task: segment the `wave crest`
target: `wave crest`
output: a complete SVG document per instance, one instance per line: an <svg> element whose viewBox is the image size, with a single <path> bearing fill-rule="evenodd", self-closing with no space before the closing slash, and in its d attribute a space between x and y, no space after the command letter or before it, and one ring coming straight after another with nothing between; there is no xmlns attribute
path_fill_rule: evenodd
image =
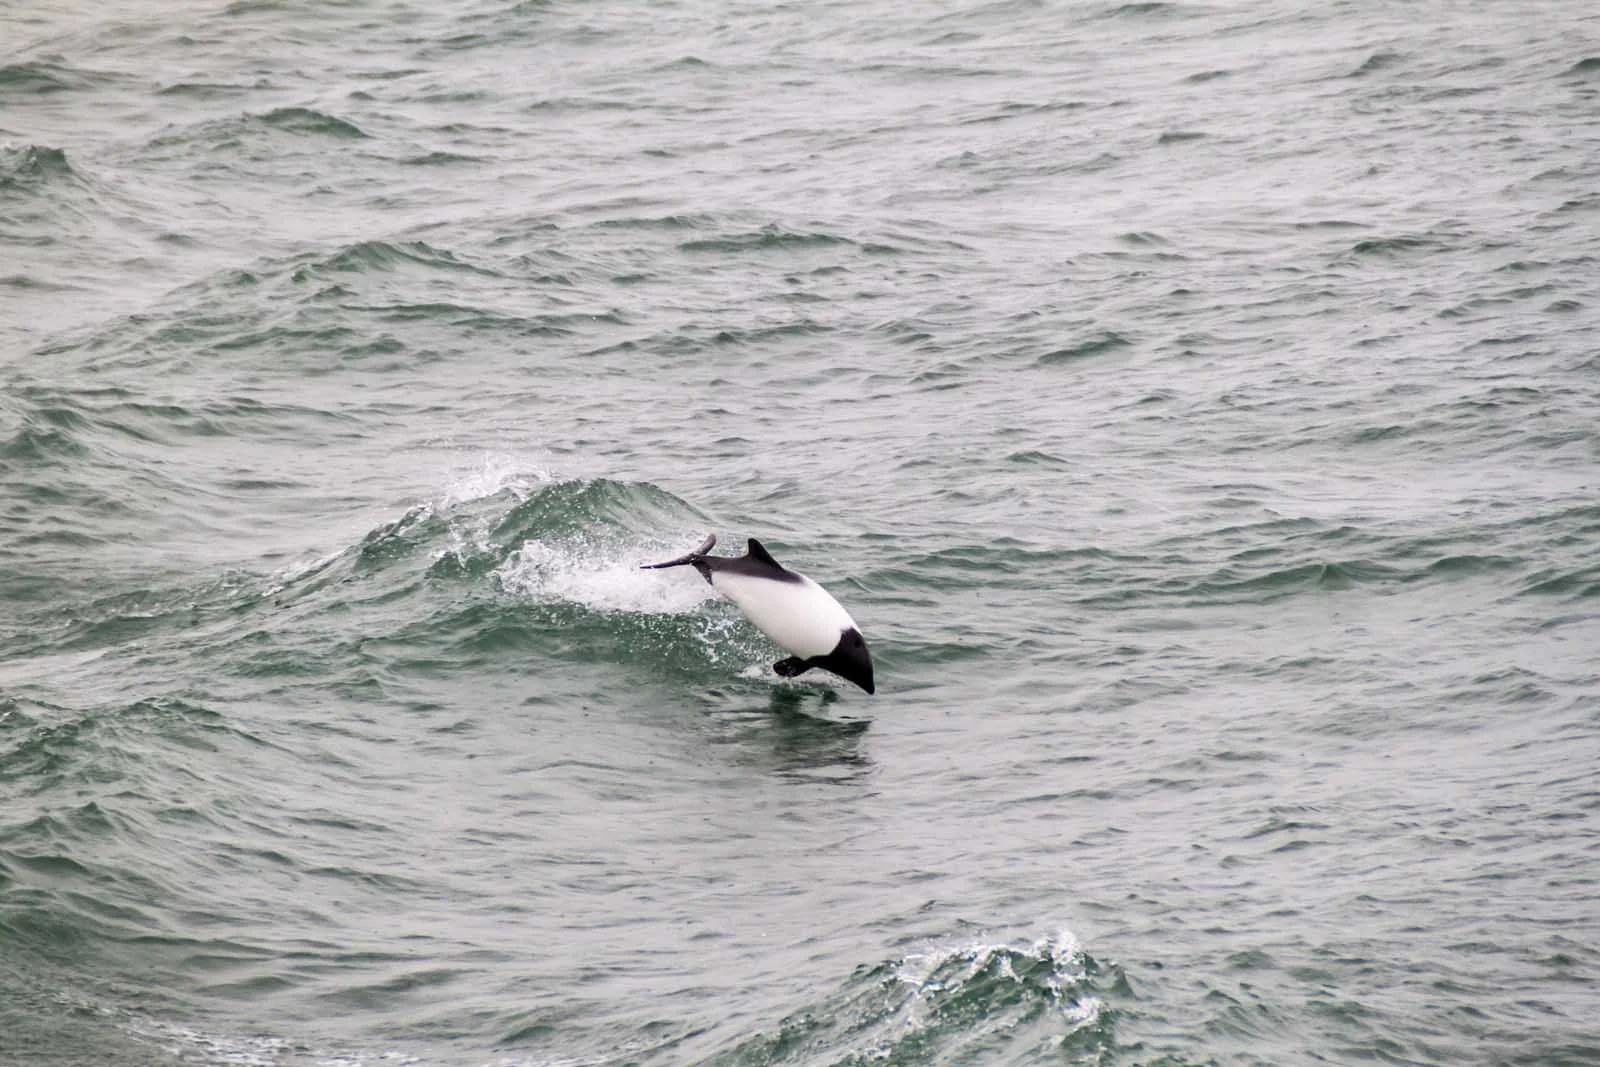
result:
<svg viewBox="0 0 1600 1067"><path fill-rule="evenodd" d="M746 1065L965 1062L1100 1062L1112 1047L1112 1012L1105 1007L1104 994L1126 987L1119 970L1085 954L1070 931L1028 943L977 943L913 954L859 971L832 1002L789 1015L775 1031L747 1041L713 1063Z"/></svg>

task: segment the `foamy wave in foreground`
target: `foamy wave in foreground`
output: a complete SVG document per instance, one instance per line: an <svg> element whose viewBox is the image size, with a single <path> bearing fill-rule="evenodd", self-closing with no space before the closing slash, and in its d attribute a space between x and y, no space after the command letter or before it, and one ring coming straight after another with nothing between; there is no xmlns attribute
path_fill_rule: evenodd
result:
<svg viewBox="0 0 1600 1067"><path fill-rule="evenodd" d="M1066 931L1025 944L976 942L959 948L906 955L895 967L895 979L913 989L900 1008L894 1044L908 1034L938 1023L946 1001L956 994L970 994L975 986L988 985L1000 990L1011 987L1019 996L1030 990L1066 1028L1061 1038L1096 1025L1102 1011L1102 999L1086 991L1091 978L1089 962L1075 935Z"/></svg>
<svg viewBox="0 0 1600 1067"><path fill-rule="evenodd" d="M712 1062L718 1065L794 1065L931 1062L926 1050L939 1049L937 1062L1102 1063L1112 1046L1111 1013L1102 1006L1108 976L1114 990L1121 972L1088 956L1069 931L1030 942L973 942L954 947L937 946L857 972L842 990L821 1004L790 1014L772 1031L740 1043Z"/></svg>

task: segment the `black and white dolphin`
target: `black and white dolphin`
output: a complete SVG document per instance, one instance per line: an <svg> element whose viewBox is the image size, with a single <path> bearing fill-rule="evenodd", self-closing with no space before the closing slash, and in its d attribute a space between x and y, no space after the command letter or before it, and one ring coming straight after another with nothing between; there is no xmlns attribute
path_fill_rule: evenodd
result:
<svg viewBox="0 0 1600 1067"><path fill-rule="evenodd" d="M748 539L747 555L739 557L708 556L717 539L713 533L694 552L666 562L643 565L641 569L657 569L688 565L694 567L714 589L734 602L754 624L790 656L773 664L774 671L782 677L794 677L816 667L827 670L871 693L875 691L870 653L858 626L837 600L812 580L779 564L756 539Z"/></svg>

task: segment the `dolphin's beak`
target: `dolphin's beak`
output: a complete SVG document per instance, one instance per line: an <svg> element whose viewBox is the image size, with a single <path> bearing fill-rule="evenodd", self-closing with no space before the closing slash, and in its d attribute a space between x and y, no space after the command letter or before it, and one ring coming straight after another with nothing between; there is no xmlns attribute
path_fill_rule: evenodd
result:
<svg viewBox="0 0 1600 1067"><path fill-rule="evenodd" d="M864 639L858 630L852 628L843 633L837 646L820 664L840 677L857 685L869 694L875 693L872 661Z"/></svg>

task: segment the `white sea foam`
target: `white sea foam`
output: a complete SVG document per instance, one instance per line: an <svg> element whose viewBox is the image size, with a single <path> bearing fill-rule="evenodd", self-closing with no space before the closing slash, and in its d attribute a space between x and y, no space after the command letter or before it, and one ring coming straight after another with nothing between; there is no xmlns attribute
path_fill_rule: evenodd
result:
<svg viewBox="0 0 1600 1067"><path fill-rule="evenodd" d="M692 611L715 594L693 570L641 571L640 564L682 551L656 541L610 545L581 541L550 542L529 540L496 570L495 577L506 592L542 601L564 601L603 611L618 611L651 614L681 614Z"/></svg>
<svg viewBox="0 0 1600 1067"><path fill-rule="evenodd" d="M281 569L269 577L261 595L268 598L276 596L301 579L317 573L329 566L348 550L340 550L311 558L297 561Z"/></svg>
<svg viewBox="0 0 1600 1067"><path fill-rule="evenodd" d="M193 1058L211 1067L287 1067L291 1064L307 1064L316 1067L415 1067L423 1062L414 1056L391 1050L376 1052L338 1052L309 1050L298 1044L278 1037L226 1035L154 1020L133 1020L129 1028L164 1045L168 1051L183 1057L186 1063Z"/></svg>
<svg viewBox="0 0 1600 1067"><path fill-rule="evenodd" d="M429 503L444 519L450 539L450 545L436 552L435 559L451 556L461 560L495 551L496 547L490 535L501 516L470 508L471 504L508 492L520 503L528 499L538 488L556 480L556 475L546 468L520 460L505 453L485 454L473 468L456 471L437 501Z"/></svg>
<svg viewBox="0 0 1600 1067"><path fill-rule="evenodd" d="M474 467L455 472L438 502L441 508L448 509L509 491L520 501L525 500L539 487L554 481L557 475L537 464L521 460L508 454L491 453L483 456Z"/></svg>
<svg viewBox="0 0 1600 1067"><path fill-rule="evenodd" d="M1025 980L1016 973L1015 959L1046 962L1049 974L1044 983L1069 1029L1068 1034L1095 1023L1102 1009L1099 997L1079 994L1077 989L1088 977L1086 959L1076 936L1064 928L1060 933L1027 944L975 941L956 948L933 948L926 952L907 955L896 967L895 978L915 989L902 1009L897 1040L922 1025L933 1001L946 990L963 986L993 965L1001 976L1020 983Z"/></svg>

